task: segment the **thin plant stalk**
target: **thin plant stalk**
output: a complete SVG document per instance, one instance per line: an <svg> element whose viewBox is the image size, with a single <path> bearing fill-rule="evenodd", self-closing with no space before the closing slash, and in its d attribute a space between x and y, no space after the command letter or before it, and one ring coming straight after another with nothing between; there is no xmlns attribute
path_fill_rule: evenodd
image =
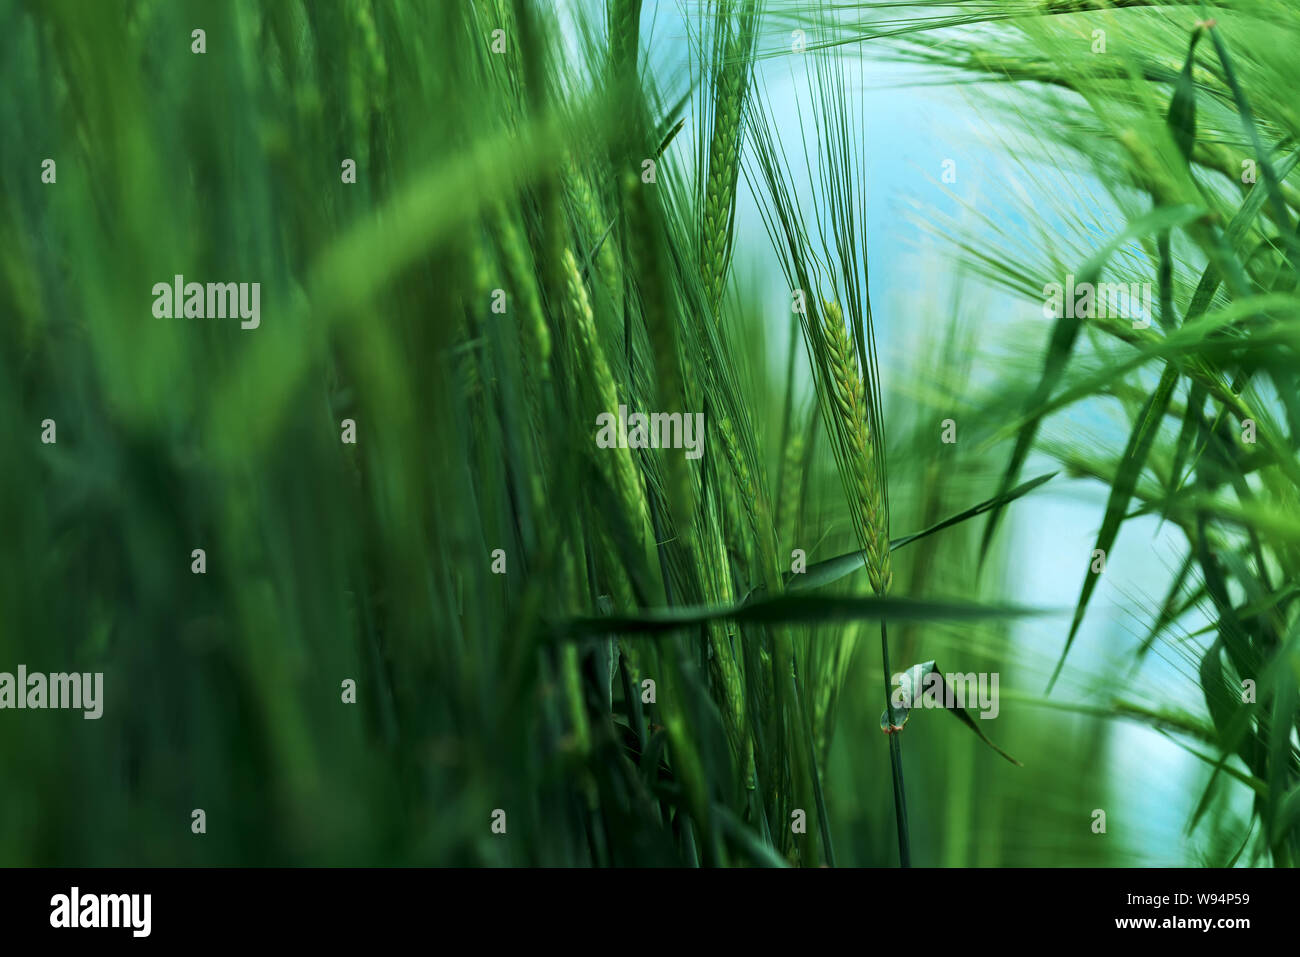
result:
<svg viewBox="0 0 1300 957"><path fill-rule="evenodd" d="M900 735L896 733L889 734L891 773L892 777L900 859L900 867L907 868L911 867L909 829L907 816L904 779L902 764ZM890 696L890 680L891 670L888 647L886 623L881 621L881 642L886 714L892 714Z"/></svg>

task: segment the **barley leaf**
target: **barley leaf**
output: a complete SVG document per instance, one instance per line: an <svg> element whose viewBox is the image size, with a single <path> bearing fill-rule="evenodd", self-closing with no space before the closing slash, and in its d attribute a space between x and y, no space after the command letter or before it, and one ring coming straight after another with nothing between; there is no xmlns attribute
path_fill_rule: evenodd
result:
<svg viewBox="0 0 1300 957"><path fill-rule="evenodd" d="M827 585L863 568L866 555L864 550L856 550L810 565L802 574L789 573L785 576L787 592L806 591ZM890 541L890 551L895 550L1017 499L1047 482L1058 473L1054 471L1038 476L1000 495L995 496L945 519L923 530Z"/></svg>
<svg viewBox="0 0 1300 957"><path fill-rule="evenodd" d="M856 597L783 595L757 602L723 607L686 606L646 610L638 613L595 617L575 617L553 625L549 631L555 639L585 637L618 633L652 633L687 629L714 621L752 622L769 624L818 623L864 620L901 621L946 620L976 620L1041 614L1040 610L1014 606L891 597Z"/></svg>
<svg viewBox="0 0 1300 957"><path fill-rule="evenodd" d="M1130 435L1128 443L1113 480L1102 525L1094 549L1109 554L1125 516L1142 470L1179 377L1175 366L1171 363L1166 366L1156 390L1149 399ZM1082 621L1089 600L1099 578L1090 568L1085 573L1083 584L1065 646L1048 685L1049 693L1057 678ZM1089 566L1093 560L1089 555Z"/></svg>

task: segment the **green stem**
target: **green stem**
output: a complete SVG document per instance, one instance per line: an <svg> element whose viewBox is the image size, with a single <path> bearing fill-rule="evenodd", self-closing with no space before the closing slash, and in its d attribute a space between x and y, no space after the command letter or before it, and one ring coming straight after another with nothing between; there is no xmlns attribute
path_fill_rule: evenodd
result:
<svg viewBox="0 0 1300 957"><path fill-rule="evenodd" d="M892 775L901 868L911 868L910 845L902 764L900 733L889 733L891 769ZM888 650L886 625L882 620L881 627L881 637L886 714L892 714L890 696L890 682L891 670Z"/></svg>
<svg viewBox="0 0 1300 957"><path fill-rule="evenodd" d="M811 713L804 705L805 699L796 664L794 674L795 692L799 705L799 723L803 726L814 793L825 862L830 867L835 867L835 861L829 828L829 819L820 774L810 718Z"/></svg>

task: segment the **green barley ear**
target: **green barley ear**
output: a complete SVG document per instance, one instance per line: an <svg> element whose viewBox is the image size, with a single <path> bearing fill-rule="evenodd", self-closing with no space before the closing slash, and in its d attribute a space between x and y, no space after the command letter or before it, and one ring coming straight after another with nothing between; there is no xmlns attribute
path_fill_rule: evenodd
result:
<svg viewBox="0 0 1300 957"><path fill-rule="evenodd" d="M512 287L521 302L520 337L525 356L532 360L525 368L536 373L544 381L550 378L551 336L545 320L531 251L528 247L525 239L504 207L498 205L494 218L499 251Z"/></svg>
<svg viewBox="0 0 1300 957"><path fill-rule="evenodd" d="M700 263L709 306L717 319L731 254L744 108L750 77L756 34L757 3L746 0L740 11L738 24L732 25L732 4L720 3L716 9L712 57L714 93L712 105L712 130L709 138L708 169L704 187Z"/></svg>
<svg viewBox="0 0 1300 957"><path fill-rule="evenodd" d="M719 429L723 442L724 453L739 485L743 506L750 529L756 538L761 535L759 520L755 507L757 492L751 472L740 449L735 430L730 418L724 414L719 417Z"/></svg>
<svg viewBox="0 0 1300 957"><path fill-rule="evenodd" d="M593 278L593 289L597 289L595 281L601 283L600 287L612 301L618 298L617 291L622 276L616 256L617 243L609 241L608 231L613 225L610 221L610 211L606 209L588 174L570 156L566 162L565 179L574 215L581 228L584 244L581 264L587 275Z"/></svg>
<svg viewBox="0 0 1300 957"><path fill-rule="evenodd" d="M868 575L874 592L884 594L892 583L887 514L883 493L884 485L868 408L868 391L861 376L854 346L847 333L840 308L835 302L825 302L822 328L835 415L838 419L848 467L844 480L852 485L851 496L854 500L858 533L867 554Z"/></svg>
<svg viewBox="0 0 1300 957"><path fill-rule="evenodd" d="M573 340L575 368L585 370L590 384L588 411L615 413L619 403L616 383L599 341L589 296L576 259L571 249L566 247L562 253L561 262L567 294L567 305L576 330ZM639 472L629 449L616 448L597 456L601 468L629 515L633 516L639 529L648 521L649 511Z"/></svg>

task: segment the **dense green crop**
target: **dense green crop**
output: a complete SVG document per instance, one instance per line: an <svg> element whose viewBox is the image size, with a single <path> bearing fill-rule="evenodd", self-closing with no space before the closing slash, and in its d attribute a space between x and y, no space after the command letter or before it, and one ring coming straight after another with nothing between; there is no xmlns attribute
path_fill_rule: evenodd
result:
<svg viewBox="0 0 1300 957"><path fill-rule="evenodd" d="M1293 863L1300 852L1300 633L1293 586L1300 571L1300 463L1297 22L1283 0L1226 3L1213 27L1191 8L1089 3L776 4L731 0L677 10L682 32L642 33L661 10L610 0L603 10L531 2L0 0L0 558L0 672L102 674L102 716L6 704L0 679L0 864L462 864L567 865ZM954 227L944 293L909 305L926 329L907 358L878 357L867 261L867 168L875 142L861 96L862 60L888 56L999 84L979 108L1024 122L1039 140L1034 160L1084 170L1108 191L1114 210L1021 211L1038 257L1006 243L1006 224ZM1042 617L1015 585L1015 556L997 548L1047 456L1104 488L1096 551L1147 547L1119 532L1132 517L1158 517L1182 534L1183 561L1120 660L1092 658L1077 682L1081 622L1096 605L1095 553L1080 552L1077 613ZM973 385L982 316L963 301L957 266L1037 307L1051 281L1154 283L1154 322L1063 308L989 389ZM1117 721L1155 728L1208 764L1192 798L1191 838L1160 856L1130 834L1133 781L1079 773L1106 753ZM1002 673L999 725L916 714L892 699L896 672L930 675L936 660L962 674ZM1048 423L1087 404L1123 411L1126 432L1101 443L1062 441ZM1153 650L1180 665L1186 686L1130 686L1125 676ZM759 79L771 63L795 72L802 110L784 114ZM1053 639L1046 667L1012 640L1010 622L1030 616ZM744 264L775 255L785 278L780 298ZM741 195L755 203L770 235L736 230ZM663 43L686 44L684 76L653 57ZM1091 827L1098 807L1112 815L1107 837Z"/></svg>

